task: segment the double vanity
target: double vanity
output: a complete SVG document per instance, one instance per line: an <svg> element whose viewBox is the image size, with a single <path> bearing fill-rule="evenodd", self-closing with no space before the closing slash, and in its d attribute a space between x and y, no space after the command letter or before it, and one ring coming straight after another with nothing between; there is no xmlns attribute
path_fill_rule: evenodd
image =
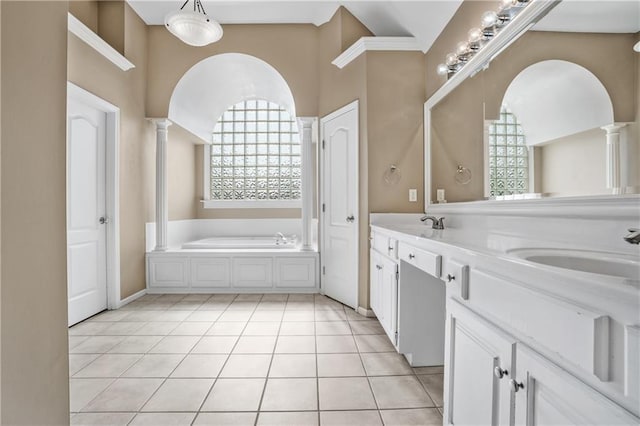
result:
<svg viewBox="0 0 640 426"><path fill-rule="evenodd" d="M371 306L397 350L414 366L444 365L445 424L542 424L638 424L640 411L640 263L637 255L611 254L576 249L575 245L540 241L510 230L473 227L471 218L458 218L452 226L440 231L421 223L418 215L373 215L371 219Z"/></svg>

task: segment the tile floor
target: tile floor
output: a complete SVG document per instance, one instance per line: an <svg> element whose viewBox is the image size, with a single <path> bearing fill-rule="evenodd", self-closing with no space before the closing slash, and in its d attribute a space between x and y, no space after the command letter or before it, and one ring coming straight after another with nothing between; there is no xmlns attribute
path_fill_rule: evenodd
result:
<svg viewBox="0 0 640 426"><path fill-rule="evenodd" d="M321 295L148 295L116 311L104 312L69 329L70 364L71 424L148 425L393 425L442 425L442 367L411 368L402 356L396 353L377 320L364 318L349 308Z"/></svg>

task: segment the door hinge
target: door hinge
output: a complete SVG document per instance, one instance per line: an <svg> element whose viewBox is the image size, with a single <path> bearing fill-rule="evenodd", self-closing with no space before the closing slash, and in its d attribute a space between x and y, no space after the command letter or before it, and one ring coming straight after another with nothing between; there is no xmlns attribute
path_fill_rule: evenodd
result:
<svg viewBox="0 0 640 426"><path fill-rule="evenodd" d="M322 149L325 149L325 141L323 138L322 143Z"/></svg>
<svg viewBox="0 0 640 426"><path fill-rule="evenodd" d="M324 214L325 210L325 205L323 202L322 207L322 211Z"/></svg>
<svg viewBox="0 0 640 426"><path fill-rule="evenodd" d="M395 345L397 346L398 342L398 333L396 330L394 334Z"/></svg>
<svg viewBox="0 0 640 426"><path fill-rule="evenodd" d="M326 275L326 270L324 265L322 268L322 274L325 275Z"/></svg>
<svg viewBox="0 0 640 426"><path fill-rule="evenodd" d="M397 264L396 267L395 276L396 282L399 282L399 272Z"/></svg>

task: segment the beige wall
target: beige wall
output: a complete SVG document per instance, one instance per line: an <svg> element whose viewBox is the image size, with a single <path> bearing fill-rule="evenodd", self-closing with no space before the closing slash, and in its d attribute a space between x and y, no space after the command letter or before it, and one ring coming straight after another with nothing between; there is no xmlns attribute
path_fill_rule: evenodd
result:
<svg viewBox="0 0 640 426"><path fill-rule="evenodd" d="M606 187L606 149L605 132L600 129L594 129L550 142L540 147L539 156L534 159L541 162L541 174L542 184L540 192L553 196L583 196L611 193Z"/></svg>
<svg viewBox="0 0 640 426"><path fill-rule="evenodd" d="M1 348L1 423L6 425L69 424L66 256L66 98L67 6L66 1L46 2L16 2L2 1L1 42L1 110L3 115L1 133L1 246L6 249L2 251Z"/></svg>
<svg viewBox="0 0 640 426"><path fill-rule="evenodd" d="M120 142L119 146L120 190L120 229L121 297L124 298L145 288L144 257L145 250L144 237L144 224L154 214L148 210L154 203L153 181L149 182L154 175L155 136L153 125L145 120L146 70L146 56L147 52L146 25L127 4L122 25L126 35L124 46L125 56L135 65L134 69L124 72L111 63L82 41L70 34L68 44L69 53L68 66L69 80L120 108Z"/></svg>
<svg viewBox="0 0 640 426"><path fill-rule="evenodd" d="M98 0L85 0L81 1L69 1L69 12L71 13L79 20L92 30L93 32L98 33Z"/></svg>
<svg viewBox="0 0 640 426"><path fill-rule="evenodd" d="M484 171L483 134L484 119L496 119L506 90L511 81L524 69L537 62L550 59L566 60L585 67L599 78L612 98L615 120L622 122L634 121L637 113L637 82L638 68L636 55L631 52L636 36L628 34L603 34L536 32L530 31L519 39L493 61L488 69L465 81L432 109L432 185L431 199L435 198L435 188L446 188L446 197L449 202L478 200L484 197L483 175ZM469 185L456 185L454 178L457 164L468 167L474 176ZM427 86L433 87L429 82L441 78L435 74L435 65L427 63ZM600 162L593 167L601 167ZM601 189L593 189L599 194Z"/></svg>

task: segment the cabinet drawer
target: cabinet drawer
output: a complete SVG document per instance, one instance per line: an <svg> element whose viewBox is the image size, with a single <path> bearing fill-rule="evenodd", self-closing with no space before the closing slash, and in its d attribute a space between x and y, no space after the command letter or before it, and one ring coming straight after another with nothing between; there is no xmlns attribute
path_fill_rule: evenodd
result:
<svg viewBox="0 0 640 426"><path fill-rule="evenodd" d="M420 269L429 274L438 278L441 276L441 256L437 254L421 249L402 242L399 245L399 259L404 261Z"/></svg>
<svg viewBox="0 0 640 426"><path fill-rule="evenodd" d="M480 310L512 328L519 335L524 336L603 381L609 381L609 354L610 348L609 317L598 312L534 290L520 283L500 277L491 273L472 268L470 272L468 303L475 309Z"/></svg>
<svg viewBox="0 0 640 426"><path fill-rule="evenodd" d="M380 253L384 254L393 259L397 259L397 251L398 241L395 239L383 234L375 233L371 233L372 238L371 243L372 248Z"/></svg>

